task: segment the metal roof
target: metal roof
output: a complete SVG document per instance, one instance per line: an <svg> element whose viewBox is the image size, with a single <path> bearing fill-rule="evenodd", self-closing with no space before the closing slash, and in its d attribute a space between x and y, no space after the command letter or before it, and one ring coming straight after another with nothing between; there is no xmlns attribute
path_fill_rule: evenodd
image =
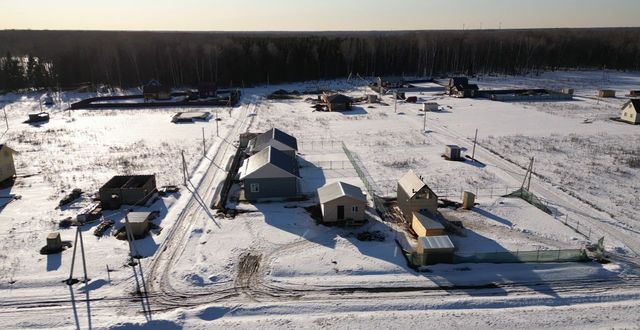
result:
<svg viewBox="0 0 640 330"><path fill-rule="evenodd" d="M353 100L349 97L345 95L341 94L333 94L326 97L326 98L328 102L333 104L340 103L351 103L352 101Z"/></svg>
<svg viewBox="0 0 640 330"><path fill-rule="evenodd" d="M435 250L450 249L454 249L455 247L449 237L445 235L440 236L427 236L419 237L420 245L426 250Z"/></svg>
<svg viewBox="0 0 640 330"><path fill-rule="evenodd" d="M358 187L342 182L334 182L321 187L317 190L320 203L325 203L346 196L356 200L358 200L366 202L366 198L361 189Z"/></svg>
<svg viewBox="0 0 640 330"><path fill-rule="evenodd" d="M294 176L298 177L298 165L296 160L276 148L269 146L245 160L245 165L240 178L241 179L257 171L266 165L271 164Z"/></svg>
<svg viewBox="0 0 640 330"><path fill-rule="evenodd" d="M294 137L276 128L271 129L257 136L252 140L251 144L254 150L258 150L262 149L266 146L273 140L278 141L294 150L298 150L297 143L297 139Z"/></svg>
<svg viewBox="0 0 640 330"><path fill-rule="evenodd" d="M444 230L444 226L439 222L433 219L426 215L419 212L413 212L414 215L417 219L422 225L425 229L433 230L437 230L439 229Z"/></svg>
<svg viewBox="0 0 640 330"><path fill-rule="evenodd" d="M423 188L427 186L412 170L411 170L399 179L398 183L409 196L412 197L419 191Z"/></svg>

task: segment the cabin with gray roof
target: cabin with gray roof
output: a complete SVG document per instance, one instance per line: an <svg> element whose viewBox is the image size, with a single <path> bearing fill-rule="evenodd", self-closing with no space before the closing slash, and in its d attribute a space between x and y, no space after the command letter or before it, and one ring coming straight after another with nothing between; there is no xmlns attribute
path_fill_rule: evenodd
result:
<svg viewBox="0 0 640 330"><path fill-rule="evenodd" d="M328 223L356 223L365 221L365 209L367 205L367 200L361 189L356 186L342 182L333 182L321 187L317 190L319 200L322 214L323 222Z"/></svg>
<svg viewBox="0 0 640 330"><path fill-rule="evenodd" d="M293 198L299 196L299 173L297 160L276 148L269 146L257 153L244 160L239 172L239 178L243 183L244 199L253 201L263 199L270 199Z"/></svg>
<svg viewBox="0 0 640 330"><path fill-rule="evenodd" d="M438 198L436 194L424 183L423 179L411 170L398 180L397 191L397 203L406 221L411 223L414 212L429 212L436 215L437 210Z"/></svg>
<svg viewBox="0 0 640 330"><path fill-rule="evenodd" d="M16 172L13 155L17 152L5 144L0 144L0 182L14 178L16 174Z"/></svg>
<svg viewBox="0 0 640 330"><path fill-rule="evenodd" d="M640 99L632 99L627 102L623 105L621 114L620 119L623 121L633 124L640 124L640 116L638 113L640 110Z"/></svg>
<svg viewBox="0 0 640 330"><path fill-rule="evenodd" d="M345 95L341 94L323 94L322 99L326 106L329 111L343 111L350 110L353 100L349 97Z"/></svg>
<svg viewBox="0 0 640 330"><path fill-rule="evenodd" d="M246 150L249 155L255 154L270 146L276 148L290 157L295 158L298 147L296 138L276 128L271 129L258 135L249 141Z"/></svg>

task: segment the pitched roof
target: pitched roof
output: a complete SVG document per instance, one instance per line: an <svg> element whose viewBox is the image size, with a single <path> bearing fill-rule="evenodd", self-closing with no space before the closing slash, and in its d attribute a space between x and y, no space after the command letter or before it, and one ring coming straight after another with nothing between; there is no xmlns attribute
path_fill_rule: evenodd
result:
<svg viewBox="0 0 640 330"><path fill-rule="evenodd" d="M423 188L428 186L411 170L408 172L398 180L398 183L409 196L412 197L419 191Z"/></svg>
<svg viewBox="0 0 640 330"><path fill-rule="evenodd" d="M294 150L298 150L297 143L297 139L294 137L276 128L272 128L272 129L260 134L253 139L252 145L254 150L259 150L263 148L269 144L273 140L278 141Z"/></svg>
<svg viewBox="0 0 640 330"><path fill-rule="evenodd" d="M334 182L321 187L317 190L320 203L325 203L346 196L356 200L358 200L366 202L366 198L361 189L358 187L342 182Z"/></svg>
<svg viewBox="0 0 640 330"><path fill-rule="evenodd" d="M240 179L244 179L246 177L262 168L267 164L271 164L293 176L298 177L298 165L296 160L276 148L269 146L245 160L245 164Z"/></svg>
<svg viewBox="0 0 640 330"><path fill-rule="evenodd" d="M640 99L632 99L625 103L623 107L625 107L630 103L632 104L636 112L640 113Z"/></svg>
<svg viewBox="0 0 640 330"><path fill-rule="evenodd" d="M345 95L341 94L333 94L326 97L326 98L328 102L333 104L336 103L352 103L352 99L349 97Z"/></svg>
<svg viewBox="0 0 640 330"><path fill-rule="evenodd" d="M439 236L427 236L419 237L418 239L420 242L422 247L426 250L454 249L455 247L449 237L445 235Z"/></svg>

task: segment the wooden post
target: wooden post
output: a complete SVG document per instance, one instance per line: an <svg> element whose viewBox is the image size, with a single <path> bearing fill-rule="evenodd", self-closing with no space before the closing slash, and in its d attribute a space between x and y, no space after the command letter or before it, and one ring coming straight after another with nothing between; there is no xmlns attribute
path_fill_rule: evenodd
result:
<svg viewBox="0 0 640 330"><path fill-rule="evenodd" d="M182 159L183 175L183 182L186 187L187 185L187 177L186 172L187 174L186 167L186 163L184 155L184 151L182 149L181 154Z"/></svg>
<svg viewBox="0 0 640 330"><path fill-rule="evenodd" d="M84 276L84 280L85 286L88 282L88 278L86 266L86 261L84 247L82 235L82 233L80 229L80 226L77 227L80 241L81 253L83 266Z"/></svg>
<svg viewBox="0 0 640 330"><path fill-rule="evenodd" d="M427 112L425 109L423 112L424 117L423 120L423 132L426 132L426 118Z"/></svg>

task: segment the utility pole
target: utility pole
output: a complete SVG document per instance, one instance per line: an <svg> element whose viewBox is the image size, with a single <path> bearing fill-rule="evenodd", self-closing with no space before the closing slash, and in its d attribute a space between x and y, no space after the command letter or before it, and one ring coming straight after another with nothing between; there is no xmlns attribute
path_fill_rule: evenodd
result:
<svg viewBox="0 0 640 330"><path fill-rule="evenodd" d="M9 129L8 119L7 117L6 110L6 106L3 106L3 110L4 116L6 127L6 131L10 130Z"/></svg>
<svg viewBox="0 0 640 330"><path fill-rule="evenodd" d="M533 169L534 157L532 157L529 171L529 175L527 187L527 191L529 191L530 187L531 180Z"/></svg>
<svg viewBox="0 0 640 330"><path fill-rule="evenodd" d="M184 155L184 151L182 149L181 154L182 159L183 175L183 182L186 187L187 185L187 176L186 163Z"/></svg>
<svg viewBox="0 0 640 330"><path fill-rule="evenodd" d="M202 135L203 151L203 156L206 156L206 148L205 131L203 126L202 128Z"/></svg>
<svg viewBox="0 0 640 330"><path fill-rule="evenodd" d="M426 132L426 126L427 112L425 108L423 115L424 115L423 120L423 132Z"/></svg>
<svg viewBox="0 0 640 330"><path fill-rule="evenodd" d="M397 113L397 92L395 92L393 93L394 101L394 113Z"/></svg>
<svg viewBox="0 0 640 330"><path fill-rule="evenodd" d="M219 137L219 119L217 118L215 119L216 127L216 136Z"/></svg>
<svg viewBox="0 0 640 330"><path fill-rule="evenodd" d="M476 129L475 134L473 147L472 152L472 160L475 161L475 152L477 140L478 129Z"/></svg>

